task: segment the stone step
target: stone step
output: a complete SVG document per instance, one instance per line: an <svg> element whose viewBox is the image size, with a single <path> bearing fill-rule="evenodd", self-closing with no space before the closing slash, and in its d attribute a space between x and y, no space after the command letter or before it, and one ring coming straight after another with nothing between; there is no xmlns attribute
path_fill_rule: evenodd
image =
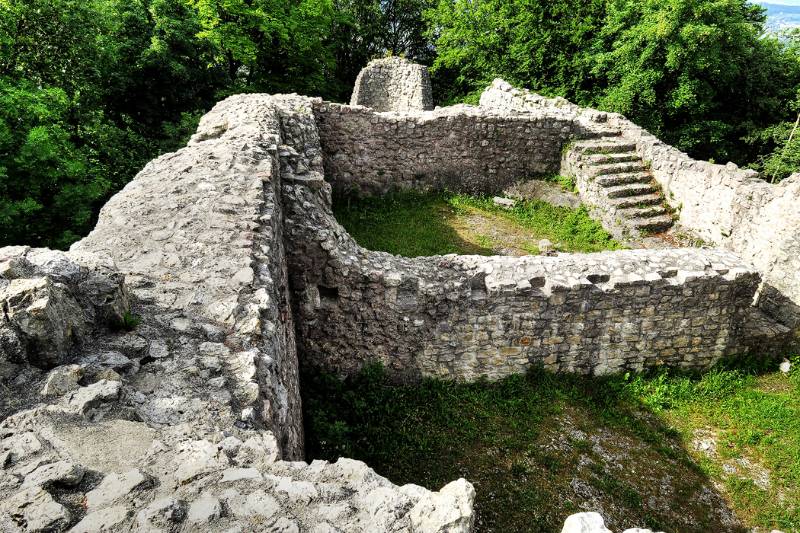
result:
<svg viewBox="0 0 800 533"><path fill-rule="evenodd" d="M617 212L627 219L646 218L663 216L664 215L669 215L668 210L663 205L657 204L652 205L647 205L639 207L628 207L620 209Z"/></svg>
<svg viewBox="0 0 800 533"><path fill-rule="evenodd" d="M646 195L657 192L656 187L650 184L633 183L635 184L629 184L610 187L603 189L608 198L618 198L635 196Z"/></svg>
<svg viewBox="0 0 800 533"><path fill-rule="evenodd" d="M652 179L651 175L645 172L632 172L609 175L603 175L596 178L595 181L600 187L610 187L620 185L638 183L650 183Z"/></svg>
<svg viewBox="0 0 800 533"><path fill-rule="evenodd" d="M661 216L642 218L638 218L630 219L630 223L640 231L651 232L660 232L669 229L673 223L673 218L669 215L661 215Z"/></svg>
<svg viewBox="0 0 800 533"><path fill-rule="evenodd" d="M663 203L664 199L661 194L655 193L651 194L646 194L635 196L616 198L609 198L608 203L617 209L635 208L655 205Z"/></svg>
<svg viewBox="0 0 800 533"><path fill-rule="evenodd" d="M615 138L604 137L604 138L580 141L576 142L571 149L583 154L587 155L594 154L604 154L634 152L636 149L636 143L630 142Z"/></svg>
<svg viewBox="0 0 800 533"><path fill-rule="evenodd" d="M622 162L605 164L598 164L587 167L587 175L594 177L604 175L609 175L634 172L642 172L646 170L646 168L641 161L630 161L626 162Z"/></svg>
<svg viewBox="0 0 800 533"><path fill-rule="evenodd" d="M619 153L602 153L598 154L596 153L588 154L582 157L581 160L590 164L602 164L635 161L640 161L640 156L634 152L621 152Z"/></svg>

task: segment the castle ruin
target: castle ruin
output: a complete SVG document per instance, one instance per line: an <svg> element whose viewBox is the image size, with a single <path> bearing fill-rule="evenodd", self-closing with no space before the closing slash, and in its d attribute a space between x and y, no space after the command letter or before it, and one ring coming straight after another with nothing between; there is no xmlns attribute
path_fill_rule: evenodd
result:
<svg viewBox="0 0 800 533"><path fill-rule="evenodd" d="M395 486L358 460L304 462L299 364L349 374L376 360L399 378L497 379L535 366L594 375L663 365L704 369L725 357L751 352L769 356L797 343L800 320L800 174L772 186L748 171L693 160L621 117L544 98L496 80L482 95L480 105L432 109L427 72L394 58L368 67L358 79L353 104L348 106L296 95L240 95L227 98L206 115L186 148L154 160L104 207L95 230L66 253L17 247L0 249L0 294L5 312L0 331L0 376L6 387L0 408L0 528L4 531L226 531L234 527L262 531L471 531L475 490L467 480L456 480L435 492L415 485ZM606 228L621 238L680 225L714 248L669 248L522 257L437 256L410 259L360 248L338 223L331 210L332 194L380 194L396 188L448 188L455 191L497 193L515 181L557 171L575 176L582 199Z"/></svg>

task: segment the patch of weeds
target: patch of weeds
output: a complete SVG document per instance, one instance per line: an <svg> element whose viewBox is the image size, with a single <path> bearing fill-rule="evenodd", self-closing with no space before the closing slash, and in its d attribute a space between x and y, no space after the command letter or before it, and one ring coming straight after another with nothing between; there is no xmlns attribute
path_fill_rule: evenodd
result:
<svg viewBox="0 0 800 533"><path fill-rule="evenodd" d="M601 224L590 217L587 208L583 206L577 209L552 205L540 200L520 200L510 210L495 206L491 198L454 194L448 196L448 203L457 210L478 209L502 216L529 230L539 239L546 238L553 241L559 251L588 252L616 249L622 247L603 229Z"/></svg>
<svg viewBox="0 0 800 533"><path fill-rule="evenodd" d="M128 332L135 330L140 324L142 320L140 316L134 314L130 311L126 311L122 316L117 322L112 329L115 329Z"/></svg>
<svg viewBox="0 0 800 533"><path fill-rule="evenodd" d="M545 176L544 181L556 183L565 191L574 193L578 193L577 185L574 176L566 176L557 174Z"/></svg>

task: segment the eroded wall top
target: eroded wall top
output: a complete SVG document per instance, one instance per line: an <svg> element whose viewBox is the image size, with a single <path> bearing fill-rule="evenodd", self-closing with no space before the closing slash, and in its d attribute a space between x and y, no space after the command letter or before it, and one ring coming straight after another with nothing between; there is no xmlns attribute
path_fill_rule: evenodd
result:
<svg viewBox="0 0 800 533"><path fill-rule="evenodd" d="M403 58L397 57L390 57L371 61L358 75L350 103L354 105L366 106L380 112L390 111L399 112L421 111L433 109L433 99L430 78L427 67L413 63Z"/></svg>

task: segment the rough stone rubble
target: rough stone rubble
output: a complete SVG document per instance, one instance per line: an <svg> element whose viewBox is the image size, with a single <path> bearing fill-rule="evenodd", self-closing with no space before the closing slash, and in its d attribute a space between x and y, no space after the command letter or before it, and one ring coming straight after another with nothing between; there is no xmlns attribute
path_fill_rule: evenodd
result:
<svg viewBox="0 0 800 533"><path fill-rule="evenodd" d="M534 173L559 163L561 146L575 136L607 136L605 122L589 111L568 109L517 110L539 96L489 89L514 109L460 107L416 114L379 113L298 96L241 95L226 99L204 118L188 147L153 161L103 208L96 230L66 253L20 247L0 249L0 386L0 531L471 531L475 490L465 479L454 481L435 493L416 485L396 486L356 460L304 462L297 360L350 373L371 357L402 375L443 375L461 379L517 373L539 360L555 369L598 373L665 363L702 367L727 354L766 342L782 343L790 331L751 303L760 275L735 255L719 250L670 250L523 258L442 257L406 259L360 249L331 216L331 186L379 192L393 185L435 187L438 161L430 146L464 146L456 158L448 153L451 186L461 163L465 189L501 187L525 170ZM758 213L769 213L785 196L765 191ZM796 259L778 254L771 264L778 271ZM392 161L390 138L403 139ZM778 226L776 239L788 236L788 226ZM359 144L365 135L375 137L366 150ZM605 355L616 344L627 350ZM762 268L769 282L776 271Z"/></svg>
<svg viewBox="0 0 800 533"><path fill-rule="evenodd" d="M278 98L258 95L230 98L205 118L189 147L154 161L103 209L96 231L67 253L22 248L1 250L3 304L11 311L3 323L3 417L0 436L0 531L470 531L474 491L470 483L460 479L435 492L413 485L397 487L362 463L351 460L302 462L302 437L294 335L283 248L279 158L286 150L280 127ZM124 330L132 314L142 321L132 331Z"/></svg>

